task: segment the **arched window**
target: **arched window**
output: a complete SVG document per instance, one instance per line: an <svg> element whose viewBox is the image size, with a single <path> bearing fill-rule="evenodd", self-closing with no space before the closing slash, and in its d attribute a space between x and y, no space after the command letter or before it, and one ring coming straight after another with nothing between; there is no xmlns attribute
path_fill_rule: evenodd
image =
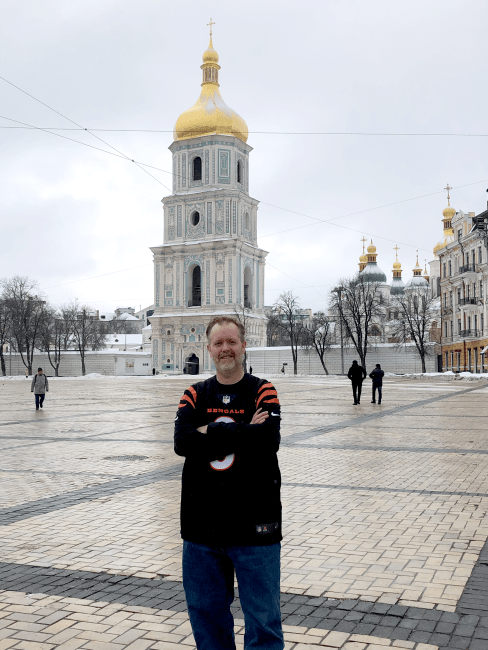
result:
<svg viewBox="0 0 488 650"><path fill-rule="evenodd" d="M192 162L193 167L192 180L197 181L201 181L202 179L202 161L201 157L198 156L193 159L193 164Z"/></svg>
<svg viewBox="0 0 488 650"><path fill-rule="evenodd" d="M242 183L242 164L240 160L237 163L237 181L238 183Z"/></svg>
<svg viewBox="0 0 488 650"><path fill-rule="evenodd" d="M250 230L250 223L249 214L250 213L246 212L244 218L244 229L248 231Z"/></svg>
<svg viewBox="0 0 488 650"><path fill-rule="evenodd" d="M244 272L244 304L245 308L252 309L252 275L251 270L247 265Z"/></svg>
<svg viewBox="0 0 488 650"><path fill-rule="evenodd" d="M373 324L370 328L369 335L372 336L381 336L381 332L380 328L376 325Z"/></svg>
<svg viewBox="0 0 488 650"><path fill-rule="evenodd" d="M170 336L171 335L171 331L169 330L167 330L167 335Z"/></svg>
<svg viewBox="0 0 488 650"><path fill-rule="evenodd" d="M200 221L200 213L197 211L195 211L191 214L190 219L191 225L196 226Z"/></svg>
<svg viewBox="0 0 488 650"><path fill-rule="evenodd" d="M201 306L201 270L199 265L196 265L188 269L187 276L187 291L188 307L192 307Z"/></svg>

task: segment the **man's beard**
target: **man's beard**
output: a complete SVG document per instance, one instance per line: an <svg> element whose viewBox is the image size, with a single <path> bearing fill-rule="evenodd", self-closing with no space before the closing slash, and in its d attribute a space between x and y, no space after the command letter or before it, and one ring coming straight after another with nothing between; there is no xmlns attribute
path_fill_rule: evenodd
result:
<svg viewBox="0 0 488 650"><path fill-rule="evenodd" d="M232 371L238 368L242 368L244 357L244 353L240 354L232 355L227 355L223 358L218 359L214 360L214 364L219 371L224 373Z"/></svg>

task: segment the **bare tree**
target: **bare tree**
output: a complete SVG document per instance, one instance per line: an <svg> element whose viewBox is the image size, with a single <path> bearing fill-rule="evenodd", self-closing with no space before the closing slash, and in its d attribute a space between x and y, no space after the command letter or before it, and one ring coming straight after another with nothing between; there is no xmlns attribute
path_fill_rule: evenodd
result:
<svg viewBox="0 0 488 650"><path fill-rule="evenodd" d="M352 278L341 280L338 286L331 290L331 310L342 322L345 329L346 337L351 340L360 358L362 367L366 368L366 359L368 348L368 339L371 326L376 322L380 320L383 314L385 302L380 288L381 282L373 281L359 274Z"/></svg>
<svg viewBox="0 0 488 650"><path fill-rule="evenodd" d="M299 299L294 295L292 291L281 293L275 305L276 312L279 316L281 323L281 329L285 332L290 343L294 368L294 374L297 375L298 351L299 346L303 343L304 325L304 321L303 316L300 311Z"/></svg>
<svg viewBox="0 0 488 650"><path fill-rule="evenodd" d="M267 320L266 332L267 342L267 347L272 347L281 344L281 339L283 335L281 319L277 313L275 308L274 308L267 312Z"/></svg>
<svg viewBox="0 0 488 650"><path fill-rule="evenodd" d="M59 368L63 351L67 350L72 333L72 319L70 309L64 306L58 313L53 308L49 309L47 317L41 329L41 337L42 345L48 355L49 361L55 372L55 377L59 377Z"/></svg>
<svg viewBox="0 0 488 650"><path fill-rule="evenodd" d="M88 349L95 351L103 348L106 342L106 333L104 325L95 316L94 312L87 305L79 307L77 303L73 303L66 308L66 318L68 318L70 323L73 341L76 349L80 354L82 369L82 375L86 375L85 356Z"/></svg>
<svg viewBox="0 0 488 650"><path fill-rule="evenodd" d="M10 314L5 300L0 296L0 364L2 375L6 377L6 370L4 354L4 347L10 340L11 329Z"/></svg>
<svg viewBox="0 0 488 650"><path fill-rule="evenodd" d="M5 303L10 316L11 337L15 344L16 350L20 353L22 361L31 375L34 352L40 343L40 333L42 325L46 317L46 302L38 293L37 283L26 277L14 276L13 278L0 280L0 286L2 290Z"/></svg>
<svg viewBox="0 0 488 650"><path fill-rule="evenodd" d="M329 373L325 363L325 357L326 353L330 348L332 344L332 323L324 312L318 312L313 315L311 325L305 328L303 332L303 342L305 350L309 353L315 351L319 358L322 366L326 375L330 374Z"/></svg>
<svg viewBox="0 0 488 650"><path fill-rule="evenodd" d="M398 313L398 318L395 319L390 327L393 337L398 340L398 345L403 346L408 342L414 343L421 360L422 372L426 372L425 359L432 354L433 346L429 345L431 338L430 334L433 322L438 320L440 311L439 298L432 295L429 287L424 285L414 286L406 288L404 294L396 295L393 303Z"/></svg>

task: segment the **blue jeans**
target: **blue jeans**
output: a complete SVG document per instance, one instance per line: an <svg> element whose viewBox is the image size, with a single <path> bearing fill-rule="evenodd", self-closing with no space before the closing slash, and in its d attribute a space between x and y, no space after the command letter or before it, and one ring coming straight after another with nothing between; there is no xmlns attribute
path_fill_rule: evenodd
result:
<svg viewBox="0 0 488 650"><path fill-rule="evenodd" d="M234 598L234 569L238 581L239 595L245 620L244 650L283 650L284 646L280 607L280 543L267 546L227 546L222 548L183 541L183 582L191 625L198 650L235 650L234 623L230 608Z"/></svg>
<svg viewBox="0 0 488 650"><path fill-rule="evenodd" d="M35 394L36 409L37 408L39 408L39 405L42 405L45 398L45 394Z"/></svg>
<svg viewBox="0 0 488 650"><path fill-rule="evenodd" d="M375 395L377 389L378 391L378 403L381 403L382 395L382 386L377 386L373 385L372 390L372 397L373 403L375 400Z"/></svg>

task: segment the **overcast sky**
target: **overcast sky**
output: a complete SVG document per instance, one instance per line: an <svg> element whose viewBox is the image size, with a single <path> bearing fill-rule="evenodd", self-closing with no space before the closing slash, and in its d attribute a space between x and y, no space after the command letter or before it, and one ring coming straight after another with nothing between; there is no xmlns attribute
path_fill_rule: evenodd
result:
<svg viewBox="0 0 488 650"><path fill-rule="evenodd" d="M488 137L310 135L305 133L427 133L488 134L487 109L486 0L431 0L405 3L389 0L255 1L237 3L220 0L175 2L159 0L2 0L0 26L0 76L87 129L108 129L95 132L108 146L86 132L61 130L55 132L112 152L108 144L134 159L170 171L172 128L180 113L193 105L200 93L202 52L208 47L208 19L214 19L214 45L220 56L220 89L224 100L246 120L250 133L250 195L259 200L259 245L269 252L266 274L266 304L272 304L282 290L295 289L304 308L323 309L330 287L340 278L356 272L363 234L377 245L379 265L390 279L396 243L406 280L411 277L417 248L421 263L433 259L432 248L441 237L446 184L453 186L451 203L455 208L478 213L486 208ZM58 305L75 298L100 310L112 310L119 306L145 307L153 302L152 246L163 243L162 197L170 193L171 174L149 169L159 183L128 161L41 131L1 127L0 278L21 274L36 280L51 302ZM1 116L39 127L77 128L71 122L0 79ZM20 126L3 118L0 127ZM336 219L327 225L317 220Z"/></svg>

